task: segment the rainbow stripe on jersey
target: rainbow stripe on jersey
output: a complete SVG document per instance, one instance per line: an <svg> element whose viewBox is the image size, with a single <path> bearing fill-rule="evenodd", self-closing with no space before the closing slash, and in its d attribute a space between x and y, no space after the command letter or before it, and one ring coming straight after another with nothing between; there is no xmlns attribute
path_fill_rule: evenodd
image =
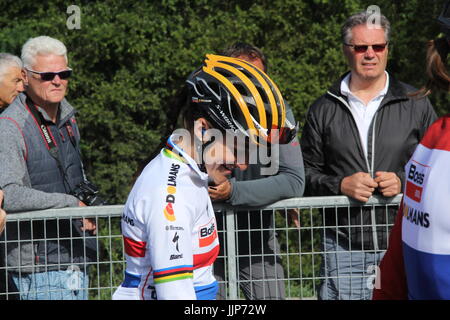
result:
<svg viewBox="0 0 450 320"><path fill-rule="evenodd" d="M180 266L172 267L158 270L154 270L153 275L154 283L157 284L186 279L193 279L193 265L182 265Z"/></svg>

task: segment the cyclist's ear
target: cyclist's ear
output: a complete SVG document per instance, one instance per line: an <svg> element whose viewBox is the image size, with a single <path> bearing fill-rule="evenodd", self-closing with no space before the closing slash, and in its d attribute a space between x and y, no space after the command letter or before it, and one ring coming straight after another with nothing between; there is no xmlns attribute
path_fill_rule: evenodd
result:
<svg viewBox="0 0 450 320"><path fill-rule="evenodd" d="M201 141L203 141L203 139L207 131L210 127L209 123L208 122L205 118L200 118L196 120L194 126L194 133L195 137Z"/></svg>

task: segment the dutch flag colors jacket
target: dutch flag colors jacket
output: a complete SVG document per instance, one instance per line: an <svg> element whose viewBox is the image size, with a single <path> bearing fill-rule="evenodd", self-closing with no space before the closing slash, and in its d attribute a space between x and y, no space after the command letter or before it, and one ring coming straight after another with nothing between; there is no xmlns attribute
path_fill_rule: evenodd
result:
<svg viewBox="0 0 450 320"><path fill-rule="evenodd" d="M415 151L412 157L405 167L406 178L403 201L389 239L389 247L380 265L379 276L379 287L374 290L374 299L450 299L450 152L450 115L446 115L435 122L429 129Z"/></svg>
<svg viewBox="0 0 450 320"><path fill-rule="evenodd" d="M160 300L173 299L215 299L218 289L218 285L213 275L212 266L219 252L219 245L215 216L207 188L208 182L208 175L201 171L195 161L176 146L169 137L167 145L156 158L148 164L136 182L126 202L122 219L122 230L126 260L125 279L113 295L114 300L156 299Z"/></svg>

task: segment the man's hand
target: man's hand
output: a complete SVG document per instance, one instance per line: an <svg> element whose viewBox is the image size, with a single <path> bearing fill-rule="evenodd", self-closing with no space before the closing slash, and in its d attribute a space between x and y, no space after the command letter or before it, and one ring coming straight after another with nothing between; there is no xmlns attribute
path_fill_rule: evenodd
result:
<svg viewBox="0 0 450 320"><path fill-rule="evenodd" d="M341 183L340 189L343 194L362 202L367 202L372 195L374 191L378 186L377 182L373 179L371 177L368 173L363 172L359 172L344 178Z"/></svg>
<svg viewBox="0 0 450 320"><path fill-rule="evenodd" d="M400 178L395 174L396 173L390 172L379 171L375 173L375 181L378 185L378 188L382 195L386 197L392 197L400 193L401 191L401 182Z"/></svg>
<svg viewBox="0 0 450 320"><path fill-rule="evenodd" d="M301 227L299 218L300 212L298 209L288 209L288 213L287 211L288 217L288 222L289 224L294 223L294 225L298 228L300 228Z"/></svg>
<svg viewBox="0 0 450 320"><path fill-rule="evenodd" d="M208 187L208 190L211 200L216 201L224 201L229 199L231 195L232 190L232 186L228 179L226 181L218 185Z"/></svg>
<svg viewBox="0 0 450 320"><path fill-rule="evenodd" d="M0 233L2 233L5 227L6 223L6 212L2 209L3 197L3 191L0 190Z"/></svg>
<svg viewBox="0 0 450 320"><path fill-rule="evenodd" d="M92 235L96 235L96 223L94 219L90 218L83 218L82 221L83 226L81 228L82 231L91 231L92 233ZM86 205L84 202L80 201L79 202L79 207L86 207Z"/></svg>
<svg viewBox="0 0 450 320"><path fill-rule="evenodd" d="M278 212L283 218L287 219L287 223L289 227L291 225L294 224L299 230L300 228L300 223L299 216L300 212L299 209L295 208L293 209L279 210Z"/></svg>
<svg viewBox="0 0 450 320"><path fill-rule="evenodd" d="M96 235L96 223L95 219L89 218L83 218L82 221L83 225L81 228L82 231L91 231L92 235Z"/></svg>

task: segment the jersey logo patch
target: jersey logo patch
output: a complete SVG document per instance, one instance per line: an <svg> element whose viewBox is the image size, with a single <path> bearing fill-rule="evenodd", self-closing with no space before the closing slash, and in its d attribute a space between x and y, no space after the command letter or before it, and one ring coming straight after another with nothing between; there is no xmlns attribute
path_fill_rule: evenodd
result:
<svg viewBox="0 0 450 320"><path fill-rule="evenodd" d="M171 168L169 172L167 187L166 205L163 211L165 218L173 223L176 219L175 214L173 207L174 202L175 204L175 195L177 190L176 185L176 181L177 175L179 171L180 165L173 163L172 162L171 167Z"/></svg>
<svg viewBox="0 0 450 320"><path fill-rule="evenodd" d="M175 247L178 253L179 251L179 243L178 245L179 237L177 232L176 232L173 239L172 240L172 241L175 245Z"/></svg>
<svg viewBox="0 0 450 320"><path fill-rule="evenodd" d="M206 247L210 245L216 240L217 236L217 232L214 218L213 220L208 223L207 225L203 226L201 226L198 233L199 237L199 247Z"/></svg>
<svg viewBox="0 0 450 320"><path fill-rule="evenodd" d="M428 177L429 170L431 169L429 166L421 164L413 160L412 160L408 169L407 170L407 178L405 192L406 196L410 199L418 203L421 202L424 189L423 188Z"/></svg>
<svg viewBox="0 0 450 320"><path fill-rule="evenodd" d="M166 218L168 220L172 222L176 220L176 219L173 208L172 203L168 203L164 209L163 211Z"/></svg>

